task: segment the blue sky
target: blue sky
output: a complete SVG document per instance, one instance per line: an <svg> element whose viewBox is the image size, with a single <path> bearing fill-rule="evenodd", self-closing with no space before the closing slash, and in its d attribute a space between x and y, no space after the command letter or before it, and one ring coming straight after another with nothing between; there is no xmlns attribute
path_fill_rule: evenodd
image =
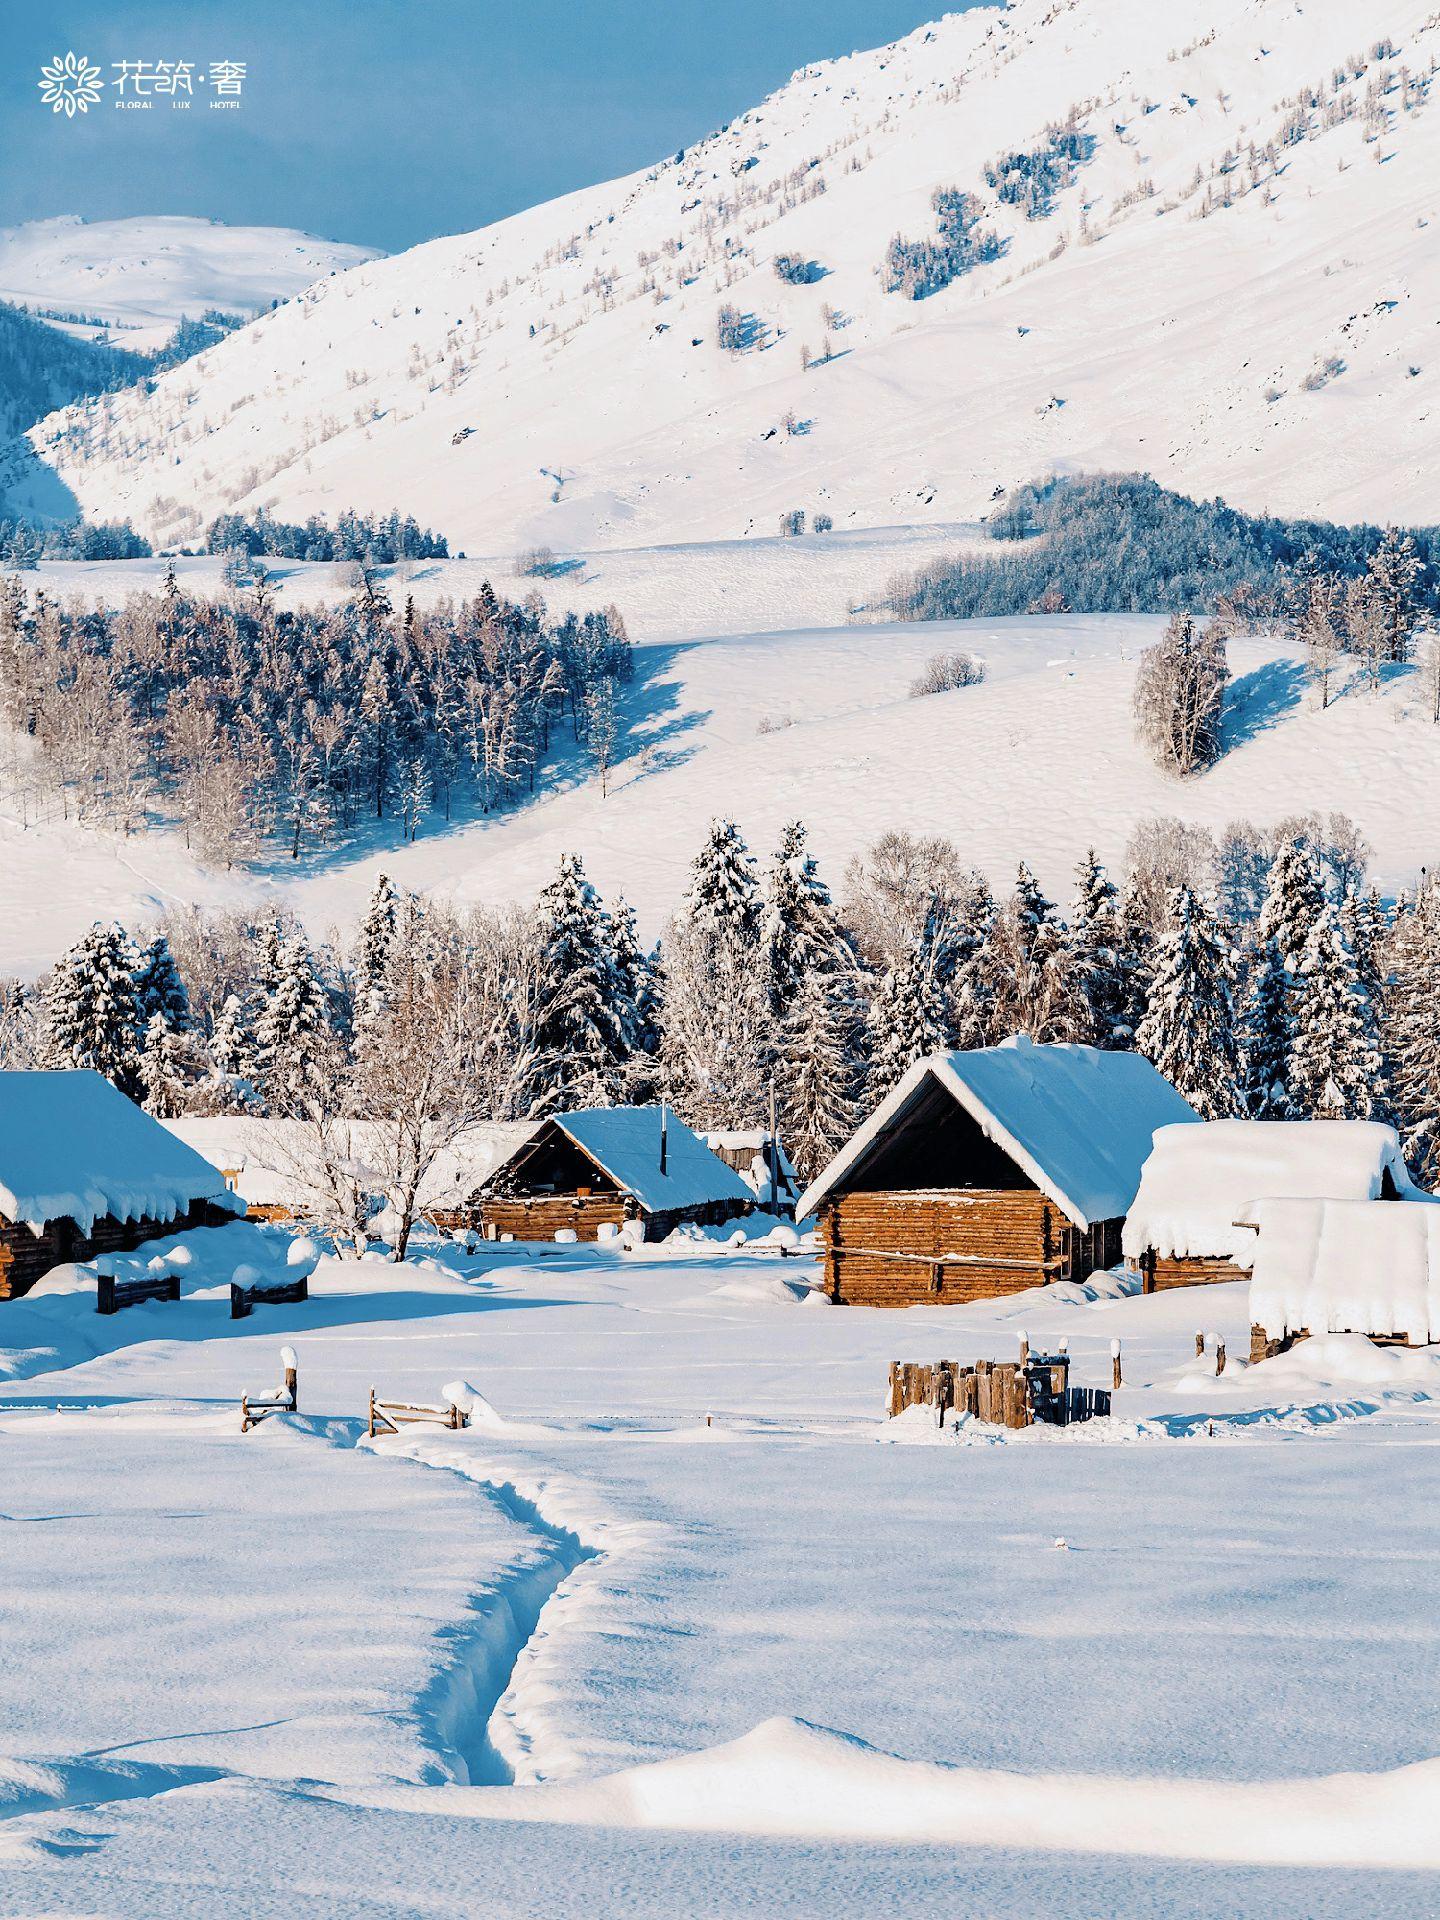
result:
<svg viewBox="0 0 1440 1920"><path fill-rule="evenodd" d="M440 233L466 230L562 192L647 164L751 106L804 62L891 40L929 17L924 0L510 0L149 0L0 0L0 225L72 212L95 218L166 212L287 226L394 250ZM242 110L209 109L207 87L190 110L115 108L113 62L245 62ZM101 103L68 120L39 104L39 67L69 50L89 55L107 81Z"/></svg>

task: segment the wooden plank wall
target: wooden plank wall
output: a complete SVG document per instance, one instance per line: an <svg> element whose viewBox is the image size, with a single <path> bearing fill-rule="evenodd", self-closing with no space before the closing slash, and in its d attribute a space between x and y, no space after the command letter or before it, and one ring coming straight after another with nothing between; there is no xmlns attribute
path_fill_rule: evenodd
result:
<svg viewBox="0 0 1440 1920"><path fill-rule="evenodd" d="M199 1227L223 1224L236 1217L201 1200L182 1215L167 1221L149 1219L121 1222L108 1215L96 1221L89 1235L82 1235L71 1221L53 1221L36 1237L27 1226L0 1220L0 1300L22 1297L52 1267L67 1262L86 1262L99 1254L130 1250L149 1240L178 1234Z"/></svg>
<svg viewBox="0 0 1440 1920"><path fill-rule="evenodd" d="M845 1193L822 1206L819 1224L826 1290L837 1303L898 1307L917 1304L954 1303L1015 1293L1063 1275L1074 1230L1045 1195L1035 1190L1014 1191L939 1189L910 1192ZM909 1259L886 1259L885 1254L909 1254ZM945 1255L960 1256L955 1264L945 1265Z"/></svg>
<svg viewBox="0 0 1440 1920"><path fill-rule="evenodd" d="M1249 1280L1249 1271L1223 1256L1168 1259L1150 1253L1143 1257L1144 1292L1151 1293L1181 1287Z"/></svg>
<svg viewBox="0 0 1440 1920"><path fill-rule="evenodd" d="M624 1198L618 1194L590 1195L558 1194L529 1198L486 1198L481 1207L481 1232L488 1238L499 1238L508 1232L518 1240L552 1241L557 1230L573 1229L581 1240L595 1241L602 1222L620 1227L627 1218Z"/></svg>

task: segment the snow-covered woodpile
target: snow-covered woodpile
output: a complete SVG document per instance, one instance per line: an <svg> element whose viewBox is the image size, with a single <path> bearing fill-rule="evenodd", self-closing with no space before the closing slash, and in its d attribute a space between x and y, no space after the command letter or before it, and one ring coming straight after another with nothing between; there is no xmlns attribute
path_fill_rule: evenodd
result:
<svg viewBox="0 0 1440 1920"><path fill-rule="evenodd" d="M1314 1334L1357 1333L1382 1342L1417 1346L1440 1342L1440 1204L1391 1205L1373 1200L1270 1198L1254 1206L1255 1236L1250 1298L1252 1360L1265 1359Z"/></svg>
<svg viewBox="0 0 1440 1920"><path fill-rule="evenodd" d="M135 1246L144 1240L230 1220L240 1208L216 1170L94 1071L55 1072L19 1071L0 1073L0 1299L19 1297L53 1266Z"/></svg>
<svg viewBox="0 0 1440 1920"><path fill-rule="evenodd" d="M550 1116L495 1173L479 1200L480 1227L488 1238L552 1239L561 1231L589 1241L636 1221L649 1238L660 1238L682 1224L717 1225L752 1211L756 1197L747 1183L674 1114L656 1105L585 1109Z"/></svg>
<svg viewBox="0 0 1440 1920"><path fill-rule="evenodd" d="M1157 1127L1197 1121L1188 1104L1142 1056L1073 1045L1038 1045L1019 1035L997 1047L932 1055L916 1064L801 1199L796 1218L818 1217L826 1291L836 1303L894 1306L959 1302L1015 1292L1056 1279L1080 1279L1119 1260L1121 1228Z"/></svg>
<svg viewBox="0 0 1440 1920"><path fill-rule="evenodd" d="M1390 1201L1415 1195L1395 1129L1375 1121L1271 1121L1226 1119L1207 1122L1202 1128L1166 1127L1157 1132L1122 1239L1126 1259L1141 1270L1145 1291L1243 1279L1255 1260L1255 1204L1272 1200Z"/></svg>

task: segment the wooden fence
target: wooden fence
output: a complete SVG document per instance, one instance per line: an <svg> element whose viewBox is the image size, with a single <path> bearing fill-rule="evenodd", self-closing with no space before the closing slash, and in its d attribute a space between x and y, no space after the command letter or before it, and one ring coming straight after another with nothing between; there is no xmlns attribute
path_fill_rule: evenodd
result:
<svg viewBox="0 0 1440 1920"><path fill-rule="evenodd" d="M1039 1424L1066 1425L1111 1413L1111 1392L1069 1385L1069 1355L1031 1355L1023 1362L1000 1363L981 1360L965 1367L951 1360L934 1363L890 1363L888 1413L892 1418L916 1404L935 1409L938 1424L944 1426L946 1413L969 1414L986 1423L1017 1429Z"/></svg>
<svg viewBox="0 0 1440 1920"><path fill-rule="evenodd" d="M372 1387L369 1398L368 1435L373 1438L377 1433L397 1433L403 1424L429 1423L455 1430L469 1426L468 1414L453 1403L437 1406L399 1402L385 1402L378 1399Z"/></svg>
<svg viewBox="0 0 1440 1920"><path fill-rule="evenodd" d="M230 1283L230 1316L232 1320L247 1317L256 1304L278 1304L302 1302L308 1300L308 1277L303 1275L298 1278L284 1281L272 1280L258 1280L247 1285Z"/></svg>
<svg viewBox="0 0 1440 1920"><path fill-rule="evenodd" d="M246 1395L242 1396L242 1432L247 1432L273 1412L298 1412L298 1370L294 1351L288 1347L282 1349L283 1387L269 1395L253 1397Z"/></svg>
<svg viewBox="0 0 1440 1920"><path fill-rule="evenodd" d="M146 1275L120 1280L115 1275L101 1272L97 1277L97 1312L106 1315L113 1314L127 1307L152 1299L178 1302L180 1295L179 1274Z"/></svg>

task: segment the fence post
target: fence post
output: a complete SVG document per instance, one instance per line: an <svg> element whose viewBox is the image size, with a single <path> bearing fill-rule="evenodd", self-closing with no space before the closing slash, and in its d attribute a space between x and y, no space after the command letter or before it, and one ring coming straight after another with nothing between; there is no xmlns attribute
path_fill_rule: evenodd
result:
<svg viewBox="0 0 1440 1920"><path fill-rule="evenodd" d="M290 1399L290 1411L298 1411L298 1364L297 1357L293 1349L287 1346L281 1349L284 1385Z"/></svg>
<svg viewBox="0 0 1440 1920"><path fill-rule="evenodd" d="M375 1391L372 1385L369 1395L368 1436L374 1438L376 1429L376 1412Z"/></svg>
<svg viewBox="0 0 1440 1920"><path fill-rule="evenodd" d="M101 1314L112 1314L116 1311L115 1294L116 1281L114 1274L100 1273L97 1277L97 1312Z"/></svg>
<svg viewBox="0 0 1440 1920"><path fill-rule="evenodd" d="M1195 1353L1197 1357L1203 1356L1205 1349L1205 1333L1201 1330L1197 1330L1195 1334Z"/></svg>
<svg viewBox="0 0 1440 1920"><path fill-rule="evenodd" d="M1224 1338L1216 1338L1216 1376L1224 1373L1226 1365L1226 1350Z"/></svg>
<svg viewBox="0 0 1440 1920"><path fill-rule="evenodd" d="M1119 1390L1123 1383L1121 1353L1121 1343L1118 1338L1111 1341L1112 1371L1112 1390Z"/></svg>
<svg viewBox="0 0 1440 1920"><path fill-rule="evenodd" d="M1018 1333L1018 1337L1020 1349L1020 1365L1022 1370L1028 1367L1030 1355L1030 1345L1027 1330L1021 1329Z"/></svg>
<svg viewBox="0 0 1440 1920"><path fill-rule="evenodd" d="M892 1360L889 1372L888 1403L888 1417L894 1418L903 1410L900 1376L900 1363Z"/></svg>

